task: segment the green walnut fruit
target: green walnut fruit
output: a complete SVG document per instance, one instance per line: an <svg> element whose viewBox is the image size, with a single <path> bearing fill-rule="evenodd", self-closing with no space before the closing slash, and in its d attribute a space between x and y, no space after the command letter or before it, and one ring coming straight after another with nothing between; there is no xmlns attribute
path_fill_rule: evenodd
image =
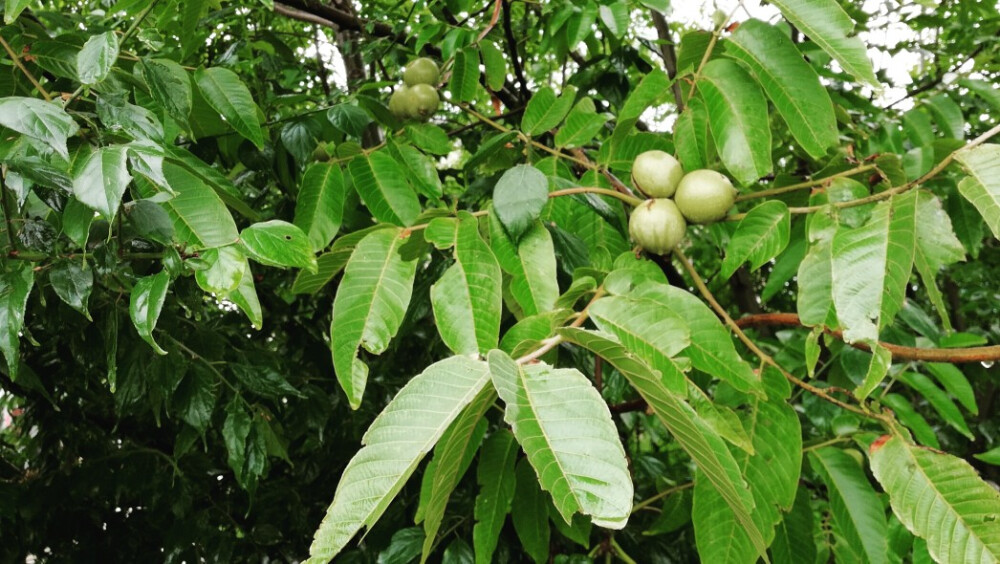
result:
<svg viewBox="0 0 1000 564"><path fill-rule="evenodd" d="M388 107L391 113L398 119L405 119L410 117L408 111L409 99L411 98L410 87L404 85L394 91L390 98Z"/></svg>
<svg viewBox="0 0 1000 564"><path fill-rule="evenodd" d="M414 86L419 84L436 85L439 79L439 69L435 62L428 58L419 58L410 62L404 70L403 77L404 82L409 86Z"/></svg>
<svg viewBox="0 0 1000 564"><path fill-rule="evenodd" d="M418 84L409 88L409 90L406 107L408 115L413 118L420 119L427 119L437 111L440 99L436 89L428 84Z"/></svg>
<svg viewBox="0 0 1000 564"><path fill-rule="evenodd" d="M679 244L684 237L686 230L686 222L681 212L671 199L651 199L643 202L635 208L630 217L629 224L629 232L633 240L645 251L660 255L668 254Z"/></svg>
<svg viewBox="0 0 1000 564"><path fill-rule="evenodd" d="M677 207L686 219L692 223L710 223L724 218L734 203L737 192L727 177L715 171L703 169L692 171L683 177L677 187L674 197Z"/></svg>
<svg viewBox="0 0 1000 564"><path fill-rule="evenodd" d="M651 150L642 153L635 158L632 168L632 181L634 186L650 198L667 198L673 196L678 184L683 176L683 170L681 164L671 155L661 150Z"/></svg>

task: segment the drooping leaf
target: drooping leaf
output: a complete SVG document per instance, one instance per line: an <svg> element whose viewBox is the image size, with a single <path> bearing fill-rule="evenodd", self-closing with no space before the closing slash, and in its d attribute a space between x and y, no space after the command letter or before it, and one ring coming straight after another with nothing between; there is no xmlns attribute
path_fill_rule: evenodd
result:
<svg viewBox="0 0 1000 564"><path fill-rule="evenodd" d="M923 102L930 111L938 125L938 129L947 137L961 140L965 138L964 128L965 122L961 108L946 94L942 93L925 99Z"/></svg>
<svg viewBox="0 0 1000 564"><path fill-rule="evenodd" d="M510 511L515 492L515 463L517 459L518 446L513 435L509 431L503 430L492 435L486 442L481 452L477 475L477 482L480 488L475 503L474 515L476 522L473 531L473 542L477 564L491 564L501 530L507 515Z"/></svg>
<svg viewBox="0 0 1000 564"><path fill-rule="evenodd" d="M421 206L416 194L407 182L399 165L390 155L382 151L375 151L369 155L354 157L348 166L354 185L365 204L377 220L400 226L407 226L412 224L421 212Z"/></svg>
<svg viewBox="0 0 1000 564"><path fill-rule="evenodd" d="M105 218L112 219L117 212L126 189L132 178L127 169L127 148L121 144L101 148L91 154L73 179L73 191L76 199L102 214Z"/></svg>
<svg viewBox="0 0 1000 564"><path fill-rule="evenodd" d="M791 225L790 216L786 204L778 200L771 200L754 207L740 222L728 245L720 273L723 278L730 278L743 262L750 261L751 270L756 270L782 252L789 242Z"/></svg>
<svg viewBox="0 0 1000 564"><path fill-rule="evenodd" d="M81 83L88 85L93 85L103 81L107 76L118 57L119 51L119 45L118 38L114 31L109 31L104 33L92 36L85 43L77 56L77 74Z"/></svg>
<svg viewBox="0 0 1000 564"><path fill-rule="evenodd" d="M980 213L996 238L1000 238L1000 145L990 144L984 144L972 149L959 152L954 158L963 165L970 176L962 180L958 185L959 191Z"/></svg>
<svg viewBox="0 0 1000 564"><path fill-rule="evenodd" d="M937 310L945 329L951 330L950 314L935 280L941 267L965 260L965 249L953 230L951 220L943 208L940 200L929 192L919 191L916 204L916 244L914 258L914 265L920 275L929 298Z"/></svg>
<svg viewBox="0 0 1000 564"><path fill-rule="evenodd" d="M974 562L1000 562L1000 529L995 522L1000 513L1000 494L981 479L968 463L951 455L908 444L900 437L894 436L884 441L879 440L871 446L871 464L873 474L888 494L893 511L900 520L911 532L927 541L927 548L935 560L944 564Z"/></svg>
<svg viewBox="0 0 1000 564"><path fill-rule="evenodd" d="M753 398L749 400L749 413L742 414L742 424L753 445L753 453L739 452L734 454L751 488L755 504L752 516L766 543L770 544L774 537L774 526L781 520L783 512L791 508L795 498L802 461L801 429L796 411L785 401L788 390L784 377L775 371L766 371L767 399ZM700 555L705 561L722 562L757 562L751 533L742 526L731 508L724 501L720 492L706 480L696 478L692 516Z"/></svg>
<svg viewBox="0 0 1000 564"><path fill-rule="evenodd" d="M577 512L590 516L594 524L613 529L623 529L631 511L633 490L624 452L606 404L587 378L574 369L559 369L543 364L519 366L503 352L494 349L488 356L491 376L498 393L506 405L505 417L539 477L540 486L552 495L553 502L565 521L569 522Z"/></svg>
<svg viewBox="0 0 1000 564"><path fill-rule="evenodd" d="M456 52L449 87L453 99L458 102L467 102L472 100L476 94L480 74L479 67L479 55L475 47L467 47Z"/></svg>
<svg viewBox="0 0 1000 564"><path fill-rule="evenodd" d="M589 310L591 317L599 329L614 336L634 354L644 360L647 365L659 372L666 388L675 393L683 395L687 388L684 373L684 365L674 358L691 344L691 334L686 320L653 300L635 299L629 296L610 296L601 298L591 304Z"/></svg>
<svg viewBox="0 0 1000 564"><path fill-rule="evenodd" d="M56 293L65 303L85 316L88 320L92 320L88 308L88 303L94 283L93 269L85 263L74 260L67 260L56 263L49 272L49 279Z"/></svg>
<svg viewBox="0 0 1000 564"><path fill-rule="evenodd" d="M325 249L336 235L342 220L346 188L340 167L334 164L324 163L315 163L305 170L302 177L297 198L293 223L307 233L313 249L318 250Z"/></svg>
<svg viewBox="0 0 1000 564"><path fill-rule="evenodd" d="M332 503L315 534L310 550L309 564L329 562L363 526L372 527L415 469L422 458L430 451L452 422L489 382L490 373L485 362L476 361L463 356L456 356L433 364L405 385L369 428L362 440L363 447L352 459L342 474ZM396 233L386 230L372 235L390 233L395 237Z"/></svg>
<svg viewBox="0 0 1000 564"><path fill-rule="evenodd" d="M23 10L31 4L31 0L10 0L5 3L5 9L4 20L7 25L12 24L19 16Z"/></svg>
<svg viewBox="0 0 1000 564"><path fill-rule="evenodd" d="M726 53L747 65L788 126L789 131L810 156L817 159L822 157L830 147L838 143L837 125L832 102L815 71L804 59L790 38L781 29L756 19L751 19L741 23L736 30L725 43Z"/></svg>
<svg viewBox="0 0 1000 564"><path fill-rule="evenodd" d="M193 250L225 246L238 242L239 236L234 220L219 196L199 178L183 167L166 161L163 165L163 174L176 195L162 204L172 219L177 239ZM157 193L149 184L146 190L137 177L136 182L143 197L152 197Z"/></svg>
<svg viewBox="0 0 1000 564"><path fill-rule="evenodd" d="M856 79L876 86L880 85L874 74L865 46L859 38L852 35L855 24L841 6L834 0L776 0L774 4L790 22L824 50L828 54L839 62L842 67Z"/></svg>
<svg viewBox="0 0 1000 564"><path fill-rule="evenodd" d="M845 339L852 343L859 340L877 341L879 329L889 324L902 306L912 267L916 243L915 226L916 192L911 191L876 205L869 220L864 226L853 229L839 229L833 238L832 257L832 292L838 318L843 325Z"/></svg>
<svg viewBox="0 0 1000 564"><path fill-rule="evenodd" d="M809 452L809 459L812 467L820 476L826 485L832 516L832 521L835 538L833 549L839 560L852 561L863 561L879 564L888 563L887 526L883 506L857 461L842 450L834 447L824 447Z"/></svg>
<svg viewBox="0 0 1000 564"><path fill-rule="evenodd" d="M7 266L4 273L0 277L0 347L6 360L9 375L12 381L17 381L19 373L20 355L20 337L24 324L27 301L34 284L34 271L33 264L27 261L12 261Z"/></svg>
<svg viewBox="0 0 1000 564"><path fill-rule="evenodd" d="M630 295L636 298L650 300L685 320L690 330L691 344L682 353L690 358L694 368L726 381L740 392L754 393L760 390L760 381L746 361L742 359L736 350L729 332L711 310L695 296L679 288L657 282L646 282L638 286Z"/></svg>
<svg viewBox="0 0 1000 564"><path fill-rule="evenodd" d="M768 119L767 102L760 88L750 75L735 61L723 59L715 59L706 64L698 81L698 87L706 106L711 132L721 160L732 175L742 184L750 184L772 172L770 127Z"/></svg>
<svg viewBox="0 0 1000 564"><path fill-rule="evenodd" d="M331 346L334 367L339 382L346 394L353 409L359 408L367 379L368 368L357 356L359 346L376 355L385 351L391 339L398 330L410 300L418 256L405 255L402 251L407 239L402 237L400 229L381 229L369 233L356 247L348 263L334 300L331 327Z"/></svg>
<svg viewBox="0 0 1000 564"><path fill-rule="evenodd" d="M78 131L79 127L69 114L56 104L33 98L10 96L0 99L0 125L43 142L50 146L61 155L68 158L67 139L72 136Z"/></svg>
<svg viewBox="0 0 1000 564"><path fill-rule="evenodd" d="M423 519L425 535L421 561L426 562L434 545L451 494L468 468L483 439L487 427L485 413L497 400L496 394L492 387L485 387L456 419L441 438L436 446L434 456L425 473L426 497L423 486L421 490L421 503L417 513L417 521Z"/></svg>
<svg viewBox="0 0 1000 564"><path fill-rule="evenodd" d="M147 85L154 100L182 127L186 129L190 128L188 121L190 116L193 103L193 96L191 82L186 70L177 63L168 59L142 59L139 65L140 75Z"/></svg>
<svg viewBox="0 0 1000 564"><path fill-rule="evenodd" d="M871 346L872 355L864 378L861 384L854 391L854 396L860 400L863 400L871 394L885 378L891 365L892 355L890 351L879 343L873 343Z"/></svg>
<svg viewBox="0 0 1000 564"><path fill-rule="evenodd" d="M239 284L235 291L231 292L224 297L237 305L247 316L254 328L258 330L262 328L263 322L263 312L259 299L257 295L252 273L248 262L244 259L244 271Z"/></svg>
<svg viewBox="0 0 1000 564"><path fill-rule="evenodd" d="M495 43L486 40L479 42L480 52L483 62L487 85L491 90L496 91L501 89L506 81L507 71L507 66L501 49L497 47Z"/></svg>
<svg viewBox="0 0 1000 564"><path fill-rule="evenodd" d="M460 212L455 231L454 263L431 288L431 301L438 330L445 344L456 354L485 354L498 345L502 304L500 267L488 245L479 236L479 220L467 212Z"/></svg>
<svg viewBox="0 0 1000 564"><path fill-rule="evenodd" d="M194 80L209 105L225 118L227 122L242 136L250 141L259 148L264 148L264 139L252 94L236 73L227 69L218 67L211 67L195 71Z"/></svg>
<svg viewBox="0 0 1000 564"><path fill-rule="evenodd" d="M511 275L510 286L511 294L527 316L533 315L551 310L559 294L557 279L557 267L554 248L550 233L538 222L531 226L518 243L511 240L495 214L490 214L490 223L491 247L502 269Z"/></svg>
<svg viewBox="0 0 1000 564"><path fill-rule="evenodd" d="M131 293L129 312L133 323L140 336L159 354L168 354L155 341L152 334L164 304L170 281L169 275L165 270L159 273L142 278L136 282Z"/></svg>
<svg viewBox="0 0 1000 564"><path fill-rule="evenodd" d="M494 211L512 239L517 242L539 217L542 209L548 200L548 180L542 172L529 165L517 165L504 173L494 188L493 195Z"/></svg>
<svg viewBox="0 0 1000 564"><path fill-rule="evenodd" d="M564 338L585 347L606 360L622 373L681 446L697 464L702 474L719 493L751 540L758 555L765 555L767 546L759 527L751 517L755 502L743 478L740 468L724 440L685 402L665 387L660 376L620 344L603 334L574 328L563 328L558 333Z"/></svg>
<svg viewBox="0 0 1000 564"><path fill-rule="evenodd" d="M548 521L548 508L550 504L545 493L540 487L538 478L527 458L523 458L516 464L515 475L516 482L514 498L511 505L511 519L517 535L524 550L536 564L543 564L548 562L550 547L550 529Z"/></svg>

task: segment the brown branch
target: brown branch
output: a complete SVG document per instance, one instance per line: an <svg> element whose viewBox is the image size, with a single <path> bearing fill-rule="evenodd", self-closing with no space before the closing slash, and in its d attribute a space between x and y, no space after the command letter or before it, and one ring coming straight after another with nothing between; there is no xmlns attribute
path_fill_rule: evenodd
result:
<svg viewBox="0 0 1000 564"><path fill-rule="evenodd" d="M627 401L618 404L610 405L609 409L611 413L622 413L638 411L645 411L648 406L647 402L641 398Z"/></svg>
<svg viewBox="0 0 1000 564"><path fill-rule="evenodd" d="M904 346L890 343L880 342L878 343L891 352L893 360L958 363L982 362L996 361L1000 360L1000 345L959 348L921 348ZM768 313L747 316L735 321L736 325L742 328L746 327L773 326L801 326L802 324L797 314L791 313ZM843 339L842 331L824 328L824 332L839 339ZM860 343L847 343L860 350L870 351L870 345Z"/></svg>
<svg viewBox="0 0 1000 564"><path fill-rule="evenodd" d="M525 77L515 37L512 30L510 3L506 0L502 0L503 14L503 27L506 40L508 44L509 53L520 88L522 101L526 102L530 96L526 78Z"/></svg>
<svg viewBox="0 0 1000 564"><path fill-rule="evenodd" d="M342 31L369 32L374 36L390 38L399 43L405 43L407 38L404 34L396 34L390 26L384 23L372 21L356 17L348 12L315 0L283 0L282 4L288 7L317 17L322 20L330 21ZM284 15L302 19L278 9L278 2L275 9ZM310 20L314 23L327 26L327 23L316 20Z"/></svg>
<svg viewBox="0 0 1000 564"><path fill-rule="evenodd" d="M683 111L684 107L683 96L680 85L676 80L677 70L677 64L675 46L670 30L669 24L663 15L658 10L651 10L651 17L659 39L659 48L668 76L672 82L671 86L678 112Z"/></svg>

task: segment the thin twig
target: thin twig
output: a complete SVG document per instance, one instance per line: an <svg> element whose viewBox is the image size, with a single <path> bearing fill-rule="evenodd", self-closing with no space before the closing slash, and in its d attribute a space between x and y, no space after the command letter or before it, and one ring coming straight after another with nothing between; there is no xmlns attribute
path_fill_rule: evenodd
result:
<svg viewBox="0 0 1000 564"><path fill-rule="evenodd" d="M737 196L735 201L737 202L767 197L778 195L820 185L837 178L852 176L858 174L877 168L876 164L867 164L843 171L821 178L801 182L782 187L758 191L748 194Z"/></svg>
<svg viewBox="0 0 1000 564"><path fill-rule="evenodd" d="M33 75L23 64L20 58L2 36L0 36L0 44L11 58L14 63L28 79L43 97L47 101L52 101L52 97L41 85Z"/></svg>

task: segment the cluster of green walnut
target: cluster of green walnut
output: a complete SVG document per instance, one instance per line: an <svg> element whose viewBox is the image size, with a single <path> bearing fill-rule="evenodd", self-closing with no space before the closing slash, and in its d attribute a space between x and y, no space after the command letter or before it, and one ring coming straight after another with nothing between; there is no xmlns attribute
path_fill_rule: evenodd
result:
<svg viewBox="0 0 1000 564"><path fill-rule="evenodd" d="M630 216L629 232L634 241L645 251L661 255L669 254L683 239L688 223L705 224L717 221L725 217L734 203L737 192L727 177L715 171L706 169L695 170L685 174L680 163L668 153L656 149L641 154L633 161L632 174L632 185L649 198L637 206Z"/></svg>
<svg viewBox="0 0 1000 564"><path fill-rule="evenodd" d="M390 98L388 108L395 117L404 120L409 119L426 120L437 111L440 100L436 87L440 77L440 72L436 63L428 58L419 58L412 61L404 68L403 79L404 84L395 90Z"/></svg>

